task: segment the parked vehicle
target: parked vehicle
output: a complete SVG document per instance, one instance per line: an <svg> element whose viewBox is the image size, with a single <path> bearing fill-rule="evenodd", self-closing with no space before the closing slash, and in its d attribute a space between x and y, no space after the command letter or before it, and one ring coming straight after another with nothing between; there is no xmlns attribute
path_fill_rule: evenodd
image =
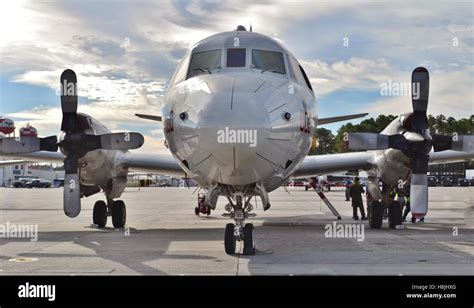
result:
<svg viewBox="0 0 474 308"><path fill-rule="evenodd" d="M31 179L27 179L21 178L20 179L13 181L12 186L16 188L21 188L25 187L26 183L29 181L31 181Z"/></svg>
<svg viewBox="0 0 474 308"><path fill-rule="evenodd" d="M47 188L51 187L52 183L50 181L41 179L33 179L33 180L26 182L25 187L30 188Z"/></svg>
<svg viewBox="0 0 474 308"><path fill-rule="evenodd" d="M428 176L428 186L434 187L438 185L438 180L436 176Z"/></svg>
<svg viewBox="0 0 474 308"><path fill-rule="evenodd" d="M64 185L64 179L54 179L53 182L53 187L63 187Z"/></svg>
<svg viewBox="0 0 474 308"><path fill-rule="evenodd" d="M455 178L451 176L444 176L441 181L442 185L442 186L449 187L454 186L456 182L455 183Z"/></svg>
<svg viewBox="0 0 474 308"><path fill-rule="evenodd" d="M462 187L468 186L470 185L470 181L468 179L464 178L459 178L457 181L457 185L460 186L464 186Z"/></svg>

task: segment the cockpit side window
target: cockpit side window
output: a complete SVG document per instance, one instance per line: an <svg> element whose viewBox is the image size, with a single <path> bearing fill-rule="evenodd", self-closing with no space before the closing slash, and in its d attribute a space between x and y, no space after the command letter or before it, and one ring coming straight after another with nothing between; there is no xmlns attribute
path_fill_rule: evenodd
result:
<svg viewBox="0 0 474 308"><path fill-rule="evenodd" d="M172 79L171 84L177 84L185 80L188 69L189 61L190 57L188 54L181 62L174 75Z"/></svg>
<svg viewBox="0 0 474 308"><path fill-rule="evenodd" d="M290 79L301 85L306 85L309 89L313 90L308 78L307 78L306 74L301 66L296 59L291 56L287 55L287 59L289 70Z"/></svg>
<svg viewBox="0 0 474 308"><path fill-rule="evenodd" d="M283 58L283 54L281 52L267 51L263 50L253 49L252 52L252 68L259 69L263 71L268 71L281 74L286 74L285 66Z"/></svg>
<svg viewBox="0 0 474 308"><path fill-rule="evenodd" d="M211 71L216 69L221 68L221 50L214 50L210 51L197 52L192 54L188 71L187 79L198 75L211 73Z"/></svg>
<svg viewBox="0 0 474 308"><path fill-rule="evenodd" d="M309 79L306 74L304 70L300 64L299 66L300 70L303 75L305 81L307 86L308 86L309 89L313 91L313 89L309 80Z"/></svg>
<svg viewBox="0 0 474 308"><path fill-rule="evenodd" d="M227 62L226 66L229 67L245 67L246 65L246 49L244 48L230 48L228 49L227 50Z"/></svg>

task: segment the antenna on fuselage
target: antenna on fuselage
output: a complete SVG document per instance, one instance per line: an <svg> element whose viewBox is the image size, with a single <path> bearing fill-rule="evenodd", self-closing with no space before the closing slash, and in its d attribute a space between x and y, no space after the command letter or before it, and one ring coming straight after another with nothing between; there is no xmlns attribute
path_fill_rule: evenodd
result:
<svg viewBox="0 0 474 308"><path fill-rule="evenodd" d="M247 31L245 27L241 25L238 25L236 29L236 31Z"/></svg>

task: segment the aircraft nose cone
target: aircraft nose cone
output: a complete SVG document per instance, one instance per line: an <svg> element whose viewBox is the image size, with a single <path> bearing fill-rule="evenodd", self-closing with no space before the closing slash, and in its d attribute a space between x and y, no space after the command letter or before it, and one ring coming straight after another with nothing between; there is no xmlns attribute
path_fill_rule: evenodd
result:
<svg viewBox="0 0 474 308"><path fill-rule="evenodd" d="M218 90L204 107L201 113L201 117L198 123L200 140L202 151L208 153L208 164L207 169L203 164L203 174L211 171L212 180L229 185L242 185L259 181L267 173L271 172L271 167L268 171L261 163L259 156L265 146L271 128L267 109L264 103L258 100L254 87L264 82L257 77L252 80L236 77L229 77L224 80L220 79L217 84L211 83L211 88Z"/></svg>
<svg viewBox="0 0 474 308"><path fill-rule="evenodd" d="M282 78L276 81L265 79L256 74L226 75L213 74L194 77L187 85L187 90L174 97L177 102L170 110L170 120L165 120L165 132L170 150L190 171L194 179L203 187L215 183L230 185L243 185L266 182L278 185L287 169L308 145L308 140L299 138L298 115L290 120L284 119L285 110L297 115L299 111L288 108L286 81Z"/></svg>

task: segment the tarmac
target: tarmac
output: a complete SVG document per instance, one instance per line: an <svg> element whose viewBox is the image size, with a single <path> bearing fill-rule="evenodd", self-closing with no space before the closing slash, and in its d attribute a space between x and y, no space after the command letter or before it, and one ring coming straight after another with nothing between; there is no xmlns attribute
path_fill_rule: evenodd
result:
<svg viewBox="0 0 474 308"><path fill-rule="evenodd" d="M226 198L220 197L216 211L209 216L196 216L193 211L197 203L197 192L193 194L194 188L127 188L122 197L127 206L127 226L122 229L113 229L110 216L106 228L97 230L92 224L92 208L95 201L105 198L102 192L82 200L82 213L72 220L63 213L62 188L35 189L19 188L0 188L0 231L4 231L0 243L0 275L255 275L474 275L474 187L429 187L429 211L424 223L405 223L405 229L390 229L385 219L383 229L370 229L366 220L353 222L350 202L345 202L343 188L330 190L326 195L343 217L338 221L314 192L298 187L286 190L282 188L270 193L271 208L264 212L259 199L254 205L256 217L249 219L255 226L257 254L253 256L242 255L242 244L238 243L236 255L228 255L223 251L224 226L232 220L223 216ZM14 238L14 228L30 226L37 227L37 241L26 238ZM335 224L358 227L358 238L346 233L328 235L327 230Z"/></svg>

